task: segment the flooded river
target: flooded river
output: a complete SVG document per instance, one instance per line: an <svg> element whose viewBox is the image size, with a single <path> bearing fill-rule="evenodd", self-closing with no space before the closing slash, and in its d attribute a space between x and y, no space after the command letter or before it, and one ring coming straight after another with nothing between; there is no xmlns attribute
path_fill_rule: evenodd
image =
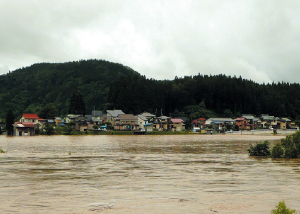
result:
<svg viewBox="0 0 300 214"><path fill-rule="evenodd" d="M0 153L0 213L60 213L64 214L117 213L228 213L236 214L241 213L270 213L281 200L285 200L287 206L300 211L300 160L292 160L248 157L247 150L250 143L267 140L273 143L284 136L214 135L180 135L178 136L58 136L12 137L0 136L0 145L6 153Z"/></svg>

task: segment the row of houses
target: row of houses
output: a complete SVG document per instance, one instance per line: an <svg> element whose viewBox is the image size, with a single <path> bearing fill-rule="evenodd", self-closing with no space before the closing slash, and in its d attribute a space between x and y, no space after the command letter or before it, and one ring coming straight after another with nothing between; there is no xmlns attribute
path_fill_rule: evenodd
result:
<svg viewBox="0 0 300 214"><path fill-rule="evenodd" d="M122 110L107 110L107 113L105 114L101 111L93 111L88 115L83 115L69 114L63 120L59 117L55 117L54 119L47 119L39 118L37 114L23 114L20 120L13 124L14 128L14 135L23 136L30 135L34 135L36 129L43 130L47 126L51 125L55 127L58 126L64 127L72 122L74 125L74 129L80 131L95 130L95 125L98 126L96 130L102 131L106 131L107 126L103 124L108 124L112 129L122 131L151 131L155 130L166 131L164 130L173 131L181 131L185 130L185 125L183 119L179 118L173 118L165 116L156 117L156 116L147 112L142 113L138 115L129 114L125 114Z"/></svg>
<svg viewBox="0 0 300 214"><path fill-rule="evenodd" d="M74 125L74 129L80 131L95 130L95 126L100 131L106 131L107 125L112 129L120 131L152 131L156 130L161 131L185 131L185 122L186 118L173 118L162 115L158 117L150 113L146 112L136 115L124 113L122 110L107 110L105 114L103 111L97 111L93 110L89 115L82 115L70 114L63 118L58 117L47 119L39 118L37 114L23 114L20 120L14 123L14 135L24 136L25 135L34 135L36 129L42 130L48 125L64 127L72 122ZM192 121L192 127L193 131L203 130L210 131L223 131L227 129L242 130L265 129L265 128L276 129L297 129L296 124L287 118L281 118L264 114L259 117L255 117L249 114L243 114L242 116L235 119L229 118L200 118Z"/></svg>
<svg viewBox="0 0 300 214"><path fill-rule="evenodd" d="M281 118L273 116L266 114L261 115L261 117L255 117L249 114L243 114L242 116L235 119L229 118L208 118L210 119L200 118L193 121L193 130L203 130L212 129L218 131L224 130L229 128L226 127L231 127L236 130L243 130L266 129L299 129L294 122L287 118Z"/></svg>

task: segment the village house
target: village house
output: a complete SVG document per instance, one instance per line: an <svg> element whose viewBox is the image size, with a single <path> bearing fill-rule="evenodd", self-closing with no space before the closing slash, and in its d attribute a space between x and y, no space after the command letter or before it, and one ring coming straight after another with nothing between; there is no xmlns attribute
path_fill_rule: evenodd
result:
<svg viewBox="0 0 300 214"><path fill-rule="evenodd" d="M239 130L251 130L252 128L252 124L249 124L248 120L244 117L240 117L236 119L235 120L235 126L238 126Z"/></svg>
<svg viewBox="0 0 300 214"><path fill-rule="evenodd" d="M130 131L135 130L139 130L139 126L137 117L136 117L132 114L119 114L117 118L116 116L114 119L114 129L117 130L125 130Z"/></svg>
<svg viewBox="0 0 300 214"><path fill-rule="evenodd" d="M86 117L82 115L80 115L68 114L65 119L65 123L67 124L71 122L73 122L75 125L75 130L81 131L85 131L89 129L88 128L87 117Z"/></svg>
<svg viewBox="0 0 300 214"><path fill-rule="evenodd" d="M211 126L214 129L218 131L221 131L225 129L226 125L228 125L233 126L235 122L236 121L230 118L210 118L206 120L204 126L207 127Z"/></svg>
<svg viewBox="0 0 300 214"><path fill-rule="evenodd" d="M249 130L249 128L251 129L255 129L259 128L260 124L261 124L261 120L259 118L252 116L254 115L248 114L242 114L242 117L246 119L247 120L247 124L248 124L245 129ZM250 124L250 128L249 126Z"/></svg>
<svg viewBox="0 0 300 214"><path fill-rule="evenodd" d="M126 114L121 110L107 110L107 115L105 121L106 122L110 122L112 126L113 127L114 127L115 121L114 119L120 115L122 114Z"/></svg>
<svg viewBox="0 0 300 214"><path fill-rule="evenodd" d="M265 128L270 128L279 129L280 127L280 122L278 122L279 118L274 116L270 116L267 114L263 114L261 115L262 127Z"/></svg>
<svg viewBox="0 0 300 214"><path fill-rule="evenodd" d="M289 125L291 121L292 120L290 120L287 118L282 118L278 121L280 124L280 129L284 129L283 130L287 129L287 128Z"/></svg>
<svg viewBox="0 0 300 214"><path fill-rule="evenodd" d="M192 129L196 131L197 130L203 129L205 124L206 119L204 118L201 118L193 120L192 125Z"/></svg>
<svg viewBox="0 0 300 214"><path fill-rule="evenodd" d="M153 120L153 128L158 130L161 131L166 131L170 130L171 118L166 116L162 116L158 117L155 117Z"/></svg>
<svg viewBox="0 0 300 214"><path fill-rule="evenodd" d="M185 127L183 123L183 120L178 118L173 118L171 119L171 123L170 127L172 131L184 131L185 129Z"/></svg>
<svg viewBox="0 0 300 214"><path fill-rule="evenodd" d="M62 123L62 119L60 117L56 117L54 118L55 124L55 126L58 126L59 123Z"/></svg>
<svg viewBox="0 0 300 214"><path fill-rule="evenodd" d="M13 124L14 130L13 134L16 136L34 136L35 134L35 124L32 122L16 122Z"/></svg>
<svg viewBox="0 0 300 214"><path fill-rule="evenodd" d="M92 123L95 125L99 125L103 123L103 118L104 116L103 111L95 110L94 109L91 113L92 119Z"/></svg>
<svg viewBox="0 0 300 214"><path fill-rule="evenodd" d="M33 113L23 113L22 117L20 118L19 122L23 123L24 122L30 122L34 124L35 128L42 129L43 129L45 125L44 120L44 119L38 117L38 115Z"/></svg>
<svg viewBox="0 0 300 214"><path fill-rule="evenodd" d="M139 129L141 130L145 130L145 125L149 123L147 118L145 116L141 115L138 115L136 116L138 120L137 122L139 125Z"/></svg>

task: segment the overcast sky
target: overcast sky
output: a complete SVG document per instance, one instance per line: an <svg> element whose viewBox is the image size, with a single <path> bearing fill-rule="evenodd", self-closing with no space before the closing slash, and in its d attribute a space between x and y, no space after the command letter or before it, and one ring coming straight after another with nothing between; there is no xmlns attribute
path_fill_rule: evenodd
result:
<svg viewBox="0 0 300 214"><path fill-rule="evenodd" d="M300 0L249 0L245 1L237 0L148 0L55 0L2 0L0 6L0 75L19 68L42 62L61 62L76 61L82 59L102 59L123 64L130 67L149 78L162 79L172 79L176 76L203 74L221 74L241 76L246 79L251 79L259 83L276 81L300 82Z"/></svg>

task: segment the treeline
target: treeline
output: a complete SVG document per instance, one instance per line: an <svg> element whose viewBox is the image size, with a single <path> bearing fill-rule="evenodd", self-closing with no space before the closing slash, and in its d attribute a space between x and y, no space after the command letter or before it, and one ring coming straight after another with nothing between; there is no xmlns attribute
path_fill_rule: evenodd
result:
<svg viewBox="0 0 300 214"><path fill-rule="evenodd" d="M162 80L149 79L128 67L103 60L82 60L73 62L61 63L41 63L19 69L4 75L0 75L0 118L4 118L10 108L18 119L24 113L40 113L46 116L45 107L60 116L68 114L72 95L75 91L81 94L86 108L86 114L92 111L95 105L96 110L115 109L121 109L125 112L137 114L146 111L158 115L163 114L169 116L187 116L190 120L201 117L214 117L218 116L229 117L235 117L244 114L254 114L258 116L264 112L274 116L295 118L300 115L300 87L298 83L285 83L259 84L246 79L222 75L204 75L200 74L193 76L177 77L173 80Z"/></svg>
<svg viewBox="0 0 300 214"><path fill-rule="evenodd" d="M86 105L86 110L88 113L96 107L98 109L103 109L106 102L110 83L124 76L131 75L138 75L138 73L127 67L120 64L109 62L102 60L83 60L79 61L62 63L43 63L35 64L31 66L19 69L4 75L0 75L0 118L5 118L8 110L12 109L16 117L20 117L24 112L29 113L40 113L46 105L54 107L57 114L56 116L62 116L68 113L70 104L70 100L74 91L80 92Z"/></svg>
<svg viewBox="0 0 300 214"><path fill-rule="evenodd" d="M194 76L186 76L181 78L175 77L174 81L160 81L152 79L148 79L144 76L129 76L120 79L110 85L108 104L109 108L116 108L121 109L126 112L135 114L145 110L154 113L160 114L162 109L164 115L192 117L191 114L198 112L192 119L198 117L226 116L227 117L241 116L241 114L253 114L259 116L262 114L269 114L274 116L296 118L300 113L300 86L297 82L292 84L283 82L268 84L259 84L250 80L242 79L242 77L234 77L222 75L203 75L199 74Z"/></svg>

